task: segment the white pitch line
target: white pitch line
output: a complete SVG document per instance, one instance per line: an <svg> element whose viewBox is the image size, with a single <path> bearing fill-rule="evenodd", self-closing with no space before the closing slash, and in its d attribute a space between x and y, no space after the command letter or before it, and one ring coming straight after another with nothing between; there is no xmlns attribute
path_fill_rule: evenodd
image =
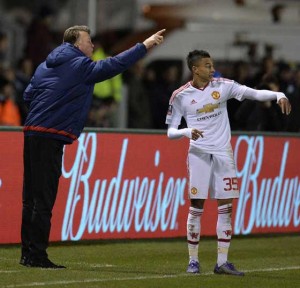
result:
<svg viewBox="0 0 300 288"><path fill-rule="evenodd" d="M291 266L289 267L273 268L258 269L248 270L244 270L242 271L246 273L261 272L271 272L276 271L293 270L300 270L300 266Z"/></svg>
<svg viewBox="0 0 300 288"><path fill-rule="evenodd" d="M163 275L159 276L159 275L148 276L126 277L121 278L93 279L87 279L79 281L79 280L58 281L40 282L36 282L20 284L4 286L4 288L28 287L46 286L55 285L65 285L79 283L84 283L107 282L118 281L135 280L158 279L170 278L189 277L193 276L196 277L207 276L215 274L212 272L207 272L205 273L197 274L193 275L186 273L182 274L170 275ZM292 266L290 267L274 268L258 269L248 270L244 270L245 273L264 272L282 271L289 270L300 270L300 266Z"/></svg>
<svg viewBox="0 0 300 288"><path fill-rule="evenodd" d="M94 264L83 262L64 262L67 266L68 264L75 265L85 266L93 268L103 268L112 267L116 267L116 265L104 263L105 264L100 264L96 263Z"/></svg>
<svg viewBox="0 0 300 288"><path fill-rule="evenodd" d="M116 265L108 264L93 264L81 262L75 262L77 263L72 262L72 265L77 265L86 266L92 268L105 268L116 267ZM0 274L3 273L3 274L18 273L21 271L19 270L0 270ZM52 271L56 271L54 270L52 269ZM66 263L68 263L67 261Z"/></svg>

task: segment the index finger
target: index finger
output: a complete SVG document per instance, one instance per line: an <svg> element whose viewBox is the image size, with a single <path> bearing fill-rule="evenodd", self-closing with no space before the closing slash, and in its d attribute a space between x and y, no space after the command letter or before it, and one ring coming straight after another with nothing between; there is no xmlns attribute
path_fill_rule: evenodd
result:
<svg viewBox="0 0 300 288"><path fill-rule="evenodd" d="M166 30L167 29L163 29L157 32L155 33L159 35L160 35L164 33Z"/></svg>

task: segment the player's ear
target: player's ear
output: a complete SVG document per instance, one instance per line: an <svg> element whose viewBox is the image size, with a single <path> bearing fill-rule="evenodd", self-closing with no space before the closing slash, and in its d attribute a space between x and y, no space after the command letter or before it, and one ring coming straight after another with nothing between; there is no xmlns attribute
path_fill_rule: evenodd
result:
<svg viewBox="0 0 300 288"><path fill-rule="evenodd" d="M192 72L193 74L197 74L198 67L196 66L192 66Z"/></svg>

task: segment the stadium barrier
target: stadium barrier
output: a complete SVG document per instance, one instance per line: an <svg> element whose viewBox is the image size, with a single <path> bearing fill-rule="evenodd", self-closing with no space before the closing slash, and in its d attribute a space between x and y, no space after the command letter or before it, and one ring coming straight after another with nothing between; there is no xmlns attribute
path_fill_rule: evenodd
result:
<svg viewBox="0 0 300 288"><path fill-rule="evenodd" d="M166 135L166 131L86 129L77 142L65 147L62 172L57 199L53 214L50 241L60 241L98 239L155 238L185 237L186 233L186 221L189 205L187 194L188 184L186 162L188 139L169 140ZM233 227L235 235L246 235L250 234L300 232L300 136L295 134L248 134L233 133L232 142L237 168L240 199L234 202L233 217ZM22 163L23 135L21 128L1 127L0 134L1 162L0 160L0 243L19 243L22 203L22 184L23 168ZM208 200L205 205L204 214L202 221L202 235L215 235L217 212L216 201Z"/></svg>

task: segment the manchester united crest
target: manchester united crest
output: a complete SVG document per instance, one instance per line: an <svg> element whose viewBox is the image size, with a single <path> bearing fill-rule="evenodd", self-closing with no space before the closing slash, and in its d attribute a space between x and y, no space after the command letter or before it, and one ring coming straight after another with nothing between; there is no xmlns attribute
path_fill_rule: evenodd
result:
<svg viewBox="0 0 300 288"><path fill-rule="evenodd" d="M191 188L191 192L193 195L197 194L197 188L193 187Z"/></svg>
<svg viewBox="0 0 300 288"><path fill-rule="evenodd" d="M218 100L220 97L220 93L217 91L213 91L211 94L212 98L216 100Z"/></svg>

